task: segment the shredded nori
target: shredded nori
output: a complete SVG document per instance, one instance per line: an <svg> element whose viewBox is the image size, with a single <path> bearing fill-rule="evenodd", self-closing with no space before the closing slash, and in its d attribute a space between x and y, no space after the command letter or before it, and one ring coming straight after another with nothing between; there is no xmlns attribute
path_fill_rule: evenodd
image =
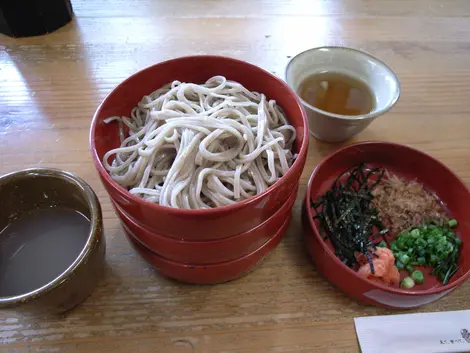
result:
<svg viewBox="0 0 470 353"><path fill-rule="evenodd" d="M384 176L385 168L367 168L364 162L351 168L346 170L336 179L331 188L321 197L311 203L316 212L314 218L319 220L323 238L329 239L335 250L336 255L341 259L343 263L352 268L357 265L356 253L361 253L365 255L370 265L372 274L375 273L371 257L376 256L374 251L380 241L389 231L379 219L378 212L372 205L372 191Z"/></svg>

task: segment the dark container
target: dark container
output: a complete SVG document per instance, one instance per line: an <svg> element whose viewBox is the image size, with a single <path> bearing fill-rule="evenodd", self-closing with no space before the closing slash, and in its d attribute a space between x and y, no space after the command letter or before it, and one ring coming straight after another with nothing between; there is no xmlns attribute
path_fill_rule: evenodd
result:
<svg viewBox="0 0 470 353"><path fill-rule="evenodd" d="M50 33L70 22L73 16L73 10L70 0L0 0L0 32L11 37L20 37L35 36Z"/></svg>

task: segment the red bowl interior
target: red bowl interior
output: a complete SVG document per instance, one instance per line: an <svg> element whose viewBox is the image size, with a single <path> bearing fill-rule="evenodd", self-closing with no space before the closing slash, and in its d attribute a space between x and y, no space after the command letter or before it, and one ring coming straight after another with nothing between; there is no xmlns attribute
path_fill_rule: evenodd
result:
<svg viewBox="0 0 470 353"><path fill-rule="evenodd" d="M203 265L183 264L166 259L150 251L139 242L134 239L134 236L125 225L124 228L129 240L138 253L149 263L153 266L163 275L183 282L197 284L214 284L227 282L243 276L253 270L280 242L285 234L291 218L290 214L282 226L273 237L260 247L251 253L235 260L230 261L217 264Z"/></svg>
<svg viewBox="0 0 470 353"><path fill-rule="evenodd" d="M131 217L138 223L164 236L197 240L215 239L222 236L234 235L254 228L271 216L287 199L298 182L305 163L308 146L308 125L305 112L297 96L284 82L265 70L245 62L229 58L216 56L190 56L167 61L154 65L136 73L117 86L104 100L95 113L90 132L90 142L94 164L106 189L114 201ZM165 207L147 202L131 194L112 179L102 165L102 158L106 152L119 146L118 128L116 124L106 124L102 121L111 115L128 116L132 109L141 99L145 95L173 80L200 83L215 75L221 75L239 82L251 90L264 93L268 98L273 99L283 108L291 124L296 128L297 138L294 152L299 155L286 175L263 193L232 205L205 210L185 210Z"/></svg>
<svg viewBox="0 0 470 353"><path fill-rule="evenodd" d="M310 230L307 240L310 252L319 268L328 279L356 298L369 300L363 297L364 293L376 289L397 295L408 296L434 296L440 293L445 293L463 283L470 275L470 258L464 254L470 253L470 221L467 216L467 207L470 203L470 192L464 183L449 169L439 161L424 153L406 146L392 143L380 142L365 142L346 147L335 152L323 160L314 171L310 179L305 200L306 223ZM458 271L446 286L429 274L426 279L424 285L418 285L409 290L381 285L358 276L356 272L343 264L335 255L331 245L321 239L318 222L312 219L315 213L314 209L310 207L310 199L316 199L327 191L340 173L356 164L362 162L384 167L391 172L409 180L416 179L428 190L434 193L446 206L451 217L456 218L459 222L457 233L462 240L461 254ZM320 257L322 262L326 261L328 265L319 265ZM428 268L425 273L429 273Z"/></svg>
<svg viewBox="0 0 470 353"><path fill-rule="evenodd" d="M289 198L274 215L257 227L249 231L225 238L221 239L204 241L188 241L165 237L140 226L136 223L123 212L118 205L114 204L116 211L122 222L130 231L129 233L138 241L148 249L157 254L170 260L177 262L195 264L212 264L229 261L242 257L254 251L260 247L276 234L290 214L296 199L298 186L296 187Z"/></svg>

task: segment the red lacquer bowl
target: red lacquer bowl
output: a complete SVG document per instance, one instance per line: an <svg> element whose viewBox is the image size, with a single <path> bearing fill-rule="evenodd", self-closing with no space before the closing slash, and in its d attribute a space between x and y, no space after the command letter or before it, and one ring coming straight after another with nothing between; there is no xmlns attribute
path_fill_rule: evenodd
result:
<svg viewBox="0 0 470 353"><path fill-rule="evenodd" d="M279 207L284 204L297 184L305 164L308 146L308 125L305 112L296 94L283 81L266 71L248 63L230 58L215 56L190 56L167 61L154 65L136 73L117 86L103 101L94 115L90 133L90 142L93 160L104 186L115 203L136 223L154 232L163 236L189 240L204 240L224 238L244 232L256 227L272 216ZM145 95L174 80L202 83L214 75L220 75L239 82L251 90L263 93L270 99L274 99L283 109L291 124L296 127L297 135L295 150L298 156L289 171L276 183L261 194L228 206L201 210L187 210L164 207L145 201L131 194L112 179L102 165L102 158L106 152L119 146L118 124L106 124L102 121L109 116L129 116L132 109Z"/></svg>
<svg viewBox="0 0 470 353"><path fill-rule="evenodd" d="M183 263L200 264L212 264L229 261L242 257L256 250L273 237L290 216L293 205L296 199L298 186L296 187L289 198L273 216L257 227L249 231L226 238L206 241L186 241L162 236L140 226L134 222L114 203L115 209L120 218L122 223L130 230L129 234L151 251L170 260Z"/></svg>
<svg viewBox="0 0 470 353"><path fill-rule="evenodd" d="M291 216L291 214L275 235L263 245L251 253L235 260L216 264L205 265L183 264L166 259L152 252L135 240L130 230L123 226L129 240L137 252L149 263L158 270L161 275L175 279L182 282L197 284L215 284L227 282L235 279L247 274L256 268L257 265L279 244L286 232Z"/></svg>
<svg viewBox="0 0 470 353"><path fill-rule="evenodd" d="M412 148L402 145L385 142L365 142L346 147L335 152L328 156L316 167L309 181L304 207L304 218L306 246L319 271L331 282L352 297L363 302L393 308L413 308L432 302L446 295L464 282L470 275L470 221L468 215L468 207L470 203L470 192L462 180L443 164L431 156ZM460 222L456 230L462 241L459 269L446 286L432 276L425 277L425 285L417 286L410 290L381 285L358 276L356 272L345 265L336 257L332 248L320 235L318 222L312 219L315 213L310 204L310 199L316 199L329 189L333 182L341 172L360 162L365 162L384 167L391 172L407 179L417 179L428 190L435 193L440 200L447 206L451 217L455 218Z"/></svg>

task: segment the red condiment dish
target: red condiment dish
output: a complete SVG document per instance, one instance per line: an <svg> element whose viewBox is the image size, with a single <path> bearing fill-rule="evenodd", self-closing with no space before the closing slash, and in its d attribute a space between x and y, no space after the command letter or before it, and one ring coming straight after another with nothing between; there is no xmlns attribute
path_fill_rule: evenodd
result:
<svg viewBox="0 0 470 353"><path fill-rule="evenodd" d="M321 274L351 297L363 302L391 308L413 308L432 302L451 292L470 277L470 220L468 216L468 205L470 205L470 191L461 179L442 163L429 155L418 150L403 145L386 142L365 142L348 146L337 151L328 156L316 167L309 181L304 207L303 218L306 232L305 237L307 249ZM443 285L430 275L426 275L425 281L426 285L418 285L412 289L407 289L386 286L361 277L352 269L343 264L335 254L331 245L321 237L318 221L313 220L316 211L310 206L310 201L316 199L327 191L341 172L361 162L383 167L391 172L409 180L415 179L419 182L429 191L434 193L445 205L451 218L457 219L459 223L456 229L457 235L461 238L462 242L459 264L459 269L447 285Z"/></svg>
<svg viewBox="0 0 470 353"><path fill-rule="evenodd" d="M169 260L154 253L135 240L131 231L124 226L127 235L129 240L137 252L162 275L183 282L195 284L215 284L227 282L235 279L247 274L256 268L260 263L272 250L276 248L284 236L292 216L290 214L284 223L273 237L260 247L251 253L240 258L230 261L216 264L204 265L185 264Z"/></svg>
<svg viewBox="0 0 470 353"><path fill-rule="evenodd" d="M117 86L103 101L94 115L90 133L90 142L93 160L104 186L113 200L133 222L162 236L195 241L204 240L220 239L248 231L258 226L274 214L287 200L297 185L306 160L308 145L308 125L305 112L299 99L286 83L268 72L249 63L226 57L204 55L183 57L159 63L136 73ZM268 98L273 99L282 107L291 124L296 128L297 136L294 153L298 155L290 169L281 179L262 193L229 206L198 210L188 210L165 207L151 203L131 194L111 178L101 163L106 152L120 145L117 124L105 124L103 120L111 116L129 116L132 109L145 95L174 80L201 83L216 75L221 75L241 83L250 90L264 93Z"/></svg>
<svg viewBox="0 0 470 353"><path fill-rule="evenodd" d="M115 209L125 227L129 230L128 234L147 248L158 255L177 262L204 265L230 261L244 256L254 251L259 248L277 233L281 227L290 216L292 208L296 199L298 186L296 186L288 200L280 208L274 215L257 227L251 230L227 238L204 241L193 241L179 240L172 238L162 236L143 227L134 222L122 211L118 205L114 204Z"/></svg>

